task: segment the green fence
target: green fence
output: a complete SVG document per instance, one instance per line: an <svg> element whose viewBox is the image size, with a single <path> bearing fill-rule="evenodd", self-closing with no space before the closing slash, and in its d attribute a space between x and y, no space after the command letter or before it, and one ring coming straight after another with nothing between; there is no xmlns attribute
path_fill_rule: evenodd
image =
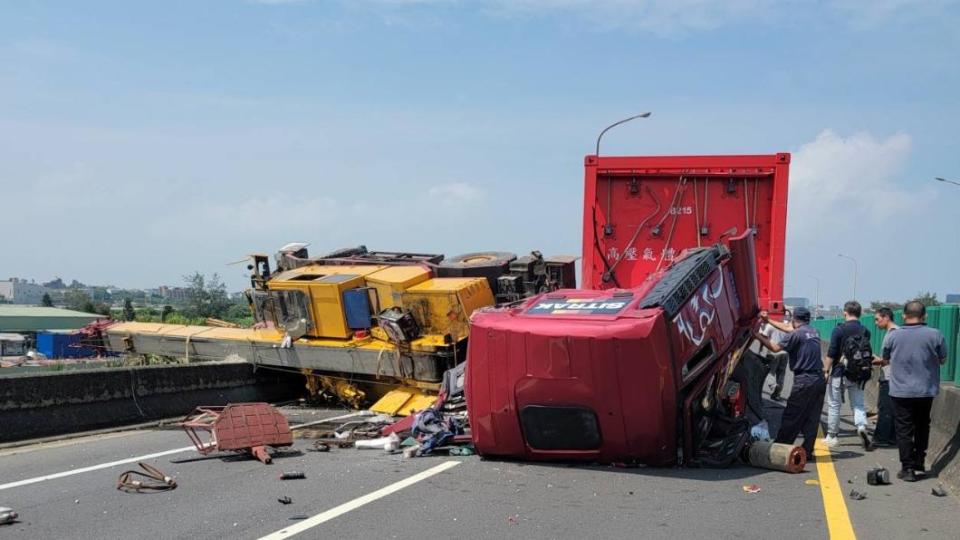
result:
<svg viewBox="0 0 960 540"><path fill-rule="evenodd" d="M940 330L946 338L948 353L947 363L941 367L940 374L941 381L952 381L960 388L960 370L957 366L958 346L960 342L960 305L950 304L946 305L927 307L927 324ZM873 319L873 315L866 315L860 318L862 323L871 333L871 344L875 352L879 354L884 336L887 332L877 329ZM818 330L824 340L828 339L834 327L841 323L843 319L821 319L812 321L812 326ZM897 310L895 314L895 319L898 324L902 324L902 311Z"/></svg>

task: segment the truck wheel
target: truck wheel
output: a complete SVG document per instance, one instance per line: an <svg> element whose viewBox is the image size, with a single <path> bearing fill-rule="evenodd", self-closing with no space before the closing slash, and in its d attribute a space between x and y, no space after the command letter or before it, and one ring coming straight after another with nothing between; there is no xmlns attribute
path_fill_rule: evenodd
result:
<svg viewBox="0 0 960 540"><path fill-rule="evenodd" d="M517 257L514 253L506 252L474 252L460 255L441 261L437 268L437 277L482 277L487 279L494 296L498 294L497 278L508 272L510 262L514 261Z"/></svg>

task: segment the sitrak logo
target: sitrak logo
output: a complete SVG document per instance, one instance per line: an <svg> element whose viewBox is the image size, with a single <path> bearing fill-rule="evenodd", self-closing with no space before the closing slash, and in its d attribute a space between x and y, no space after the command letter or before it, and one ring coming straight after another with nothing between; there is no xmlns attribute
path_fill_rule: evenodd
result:
<svg viewBox="0 0 960 540"><path fill-rule="evenodd" d="M625 308L628 302L624 301L609 301L594 299L560 299L550 302L539 302L527 311L528 314L553 315L567 315L571 314L586 315L610 315L617 314Z"/></svg>

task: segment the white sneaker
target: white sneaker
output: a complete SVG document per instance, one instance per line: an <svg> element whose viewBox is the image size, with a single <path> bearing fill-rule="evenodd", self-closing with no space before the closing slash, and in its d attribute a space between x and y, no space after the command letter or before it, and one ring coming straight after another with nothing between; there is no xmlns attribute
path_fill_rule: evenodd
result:
<svg viewBox="0 0 960 540"><path fill-rule="evenodd" d="M836 435L828 434L822 441L825 446L830 447L836 447L839 443L838 437Z"/></svg>

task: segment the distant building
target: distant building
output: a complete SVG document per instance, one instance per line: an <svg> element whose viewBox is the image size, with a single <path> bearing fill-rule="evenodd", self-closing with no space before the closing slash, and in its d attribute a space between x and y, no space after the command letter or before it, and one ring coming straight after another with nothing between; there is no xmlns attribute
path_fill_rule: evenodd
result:
<svg viewBox="0 0 960 540"><path fill-rule="evenodd" d="M13 304L22 304L35 305L40 303L46 290L41 286L16 277L4 281L0 281L0 295Z"/></svg>
<svg viewBox="0 0 960 540"><path fill-rule="evenodd" d="M810 308L810 302L808 298L802 297L788 297L783 300L785 305L792 307L799 307Z"/></svg>
<svg viewBox="0 0 960 540"><path fill-rule="evenodd" d="M945 303L952 304L960 304L960 293L953 293L951 294L947 294L946 296Z"/></svg>
<svg viewBox="0 0 960 540"><path fill-rule="evenodd" d="M165 299L177 301L184 301L189 299L189 290L181 287L170 287L163 285L158 288L160 296Z"/></svg>
<svg viewBox="0 0 960 540"><path fill-rule="evenodd" d="M0 332L34 332L46 330L69 330L78 329L97 319L104 318L103 315L80 312L57 308L32 306L28 305L0 305Z"/></svg>

